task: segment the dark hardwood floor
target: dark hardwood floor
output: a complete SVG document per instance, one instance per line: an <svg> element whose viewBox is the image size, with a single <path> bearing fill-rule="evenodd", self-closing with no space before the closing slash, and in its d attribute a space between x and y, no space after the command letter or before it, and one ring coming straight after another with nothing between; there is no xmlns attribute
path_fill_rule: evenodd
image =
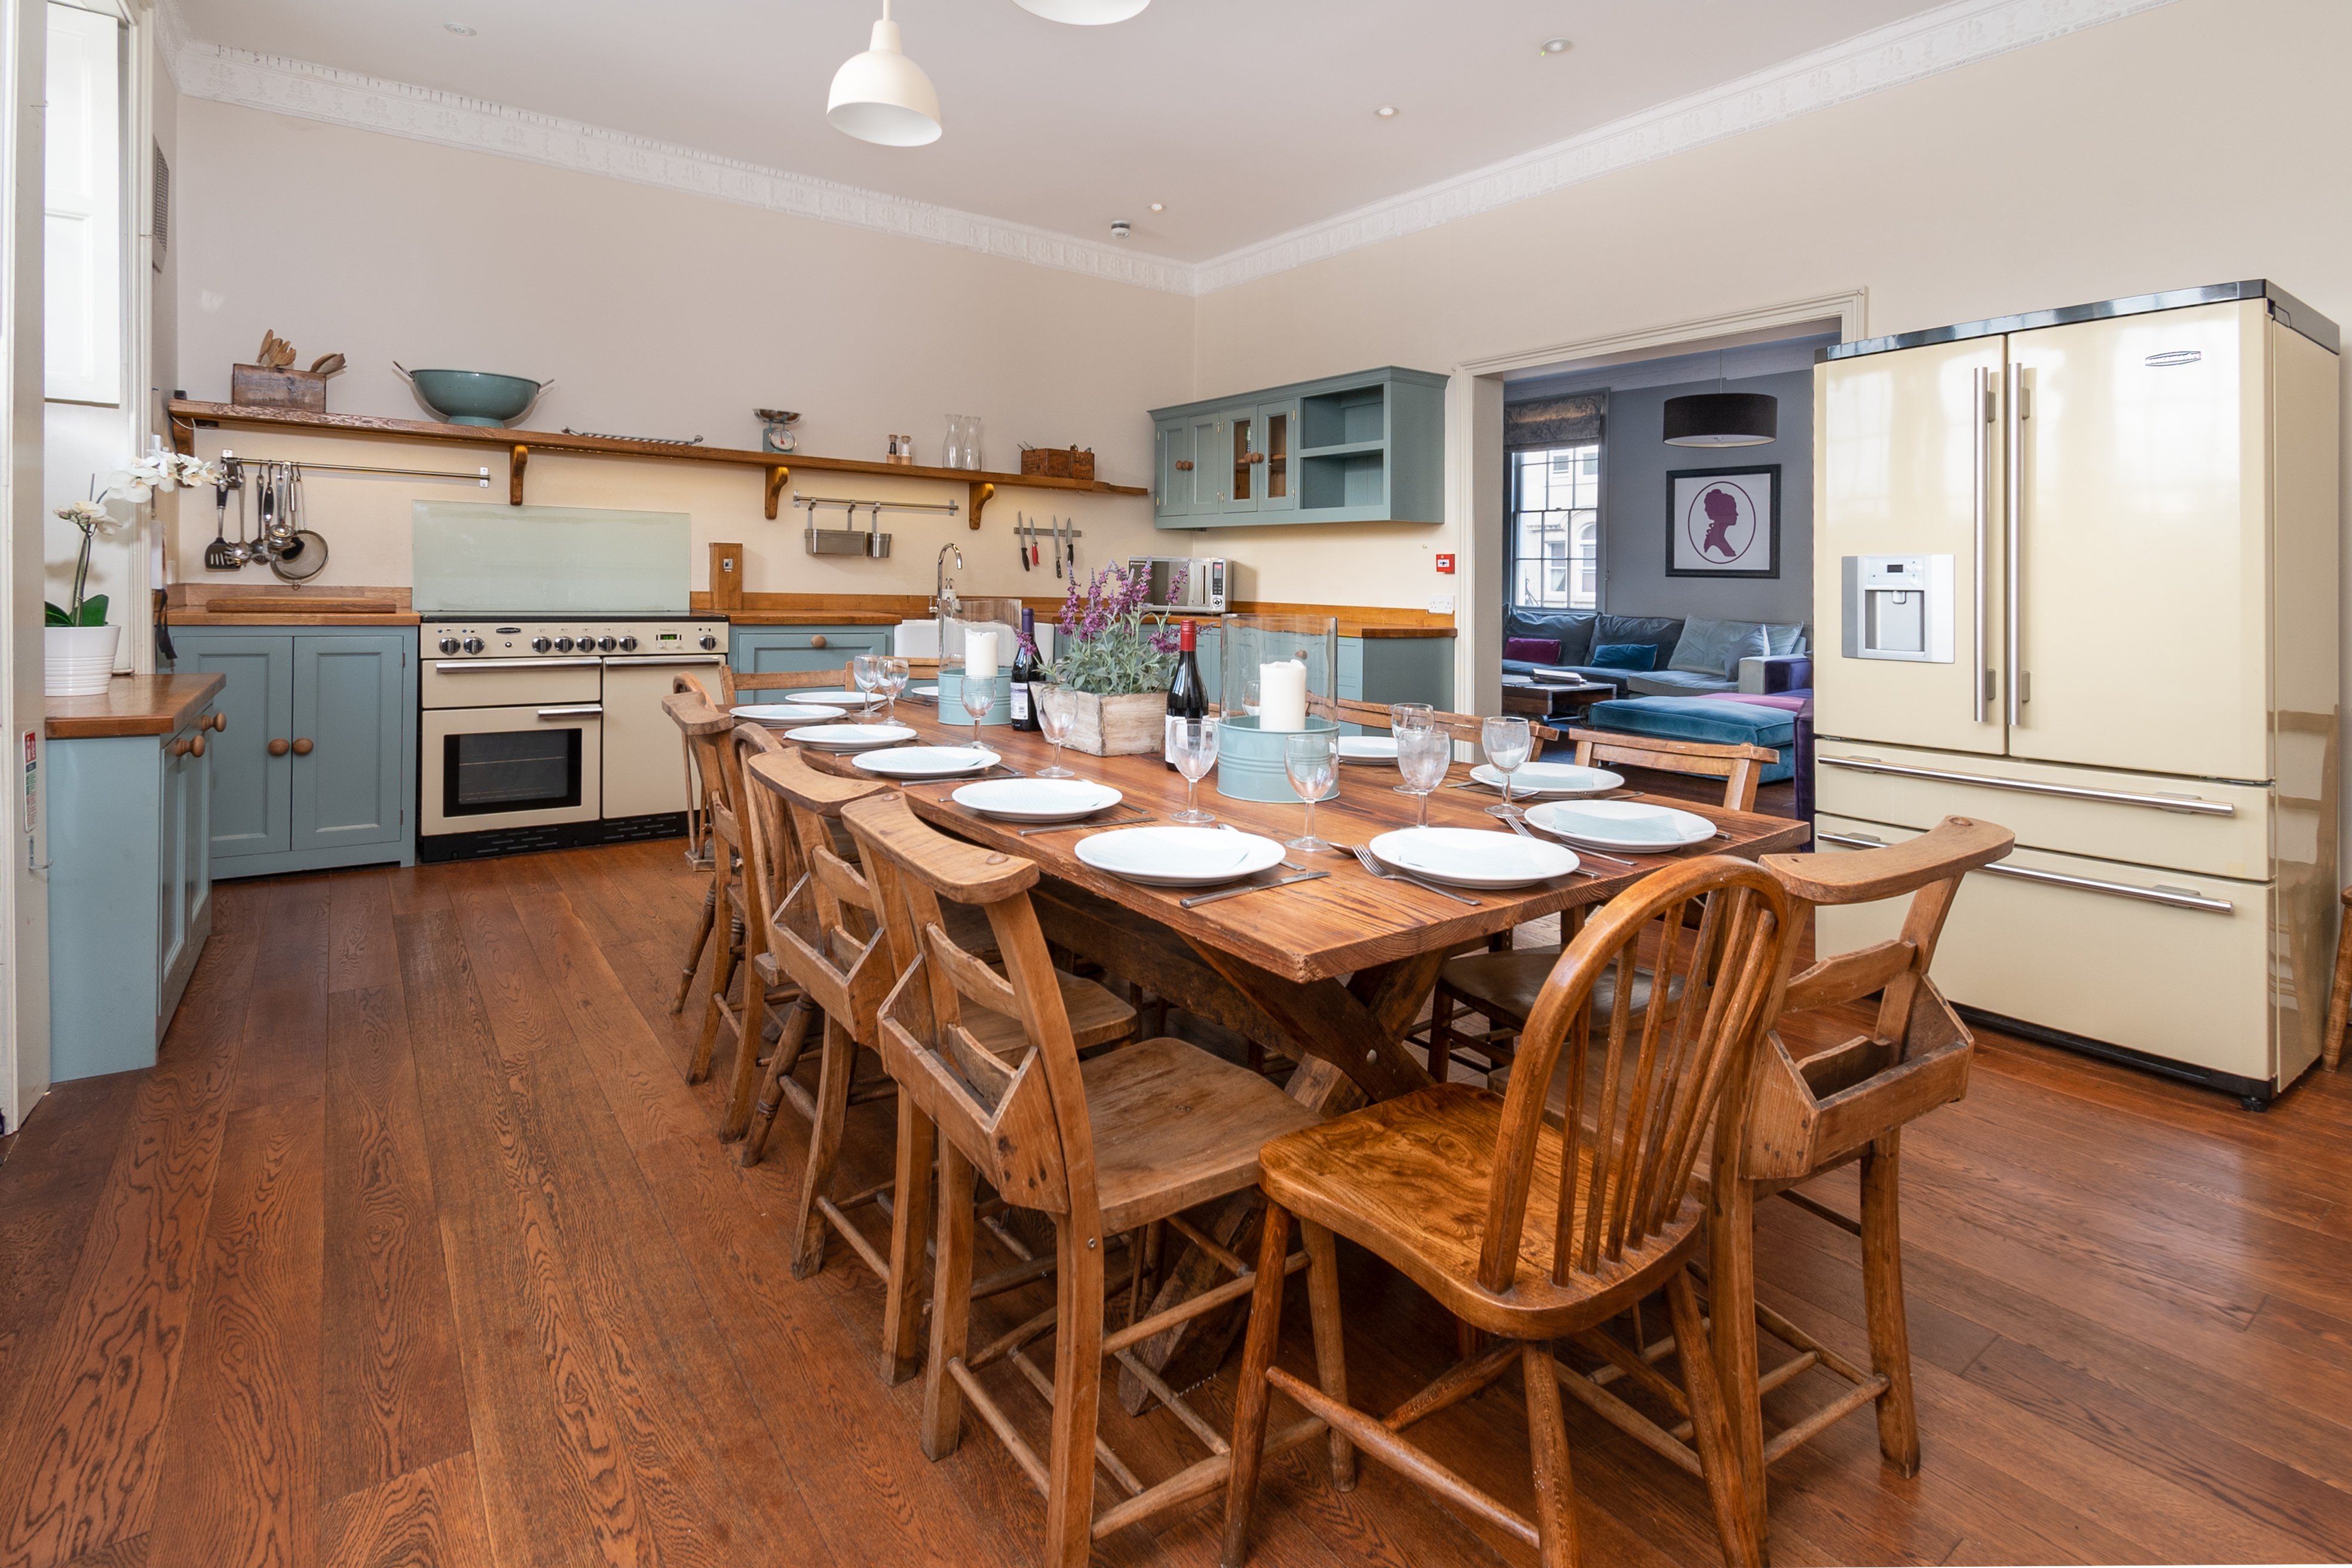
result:
<svg viewBox="0 0 2352 1568"><path fill-rule="evenodd" d="M0 1173L0 1565L570 1563L1020 1564L1034 1561L1043 1509L1007 1453L971 1421L961 1451L933 1465L916 1444L916 1384L887 1389L876 1373L881 1289L836 1241L821 1276L794 1283L782 1235L804 1139L787 1116L765 1163L746 1173L716 1140L717 1089L681 1082L694 1023L663 1008L700 889L672 842L481 863L222 885L214 936L155 1070L60 1085L13 1142ZM1927 1459L1912 1481L1882 1468L1868 1417L1846 1422L1775 1468L1771 1512L1775 1563L2342 1560L2352 1553L2352 1081L2315 1074L2267 1114L2120 1069L1990 1037L1967 1101L1932 1114L1906 1140L1906 1257ZM1376 1467L1343 1497L1303 1449L1269 1468L1256 1563L1283 1566L1528 1562ZM1719 1561L1698 1486L1572 1405L1569 1413L1588 1560L1627 1566ZM1451 1359L1451 1327L1398 1278L1343 1250L1354 1393L1372 1405L1401 1397ZM1789 1205L1762 1215L1762 1294L1849 1355L1864 1356L1853 1238ZM1523 1507L1528 1484L1517 1387L1509 1382L1418 1430L1444 1460ZM1105 1563L1213 1563L1214 1499L1201 1512L1103 1543ZM1108 1426L1148 1480L1198 1455L1164 1413ZM1822 1373L1773 1395L1778 1417L1823 1398ZM1042 1430L1044 1405L1009 1376L999 1397ZM1231 1366L1197 1397L1213 1421L1229 1418ZM1307 1367L1303 1306L1286 1314L1288 1363ZM1046 1299L1031 1290L988 1304L1008 1324ZM1852 1212L1851 1174L1816 1184L1822 1200ZM888 1107L868 1105L852 1131L880 1133ZM880 1178L870 1155L847 1184Z"/></svg>

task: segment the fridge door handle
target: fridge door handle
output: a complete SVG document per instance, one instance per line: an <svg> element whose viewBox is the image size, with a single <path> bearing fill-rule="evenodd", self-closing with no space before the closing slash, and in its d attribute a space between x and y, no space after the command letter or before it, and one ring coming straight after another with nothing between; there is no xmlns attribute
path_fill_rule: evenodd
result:
<svg viewBox="0 0 2352 1568"><path fill-rule="evenodd" d="M2233 914L2235 906L2228 900L2208 898L2191 889L2141 886L2081 878L2002 863L1991 863L1975 868L1984 874L2037 882L2202 912ZM1816 833L1817 841L1865 851L1887 847L1875 836Z"/></svg>
<svg viewBox="0 0 2352 1568"><path fill-rule="evenodd" d="M2192 796L2124 792L1886 763L1874 759L1818 756L1820 764L1864 773L1925 779L2036 795L2129 805L2188 814L2225 816L2235 816L2234 804Z"/></svg>
<svg viewBox="0 0 2352 1568"><path fill-rule="evenodd" d="M1971 420L1973 430L1973 570L1974 614L1972 650L1973 721L1979 725L1987 720L1987 652L1988 574L1987 540L1990 473L1990 425L1993 416L1990 368L1979 366L1974 371Z"/></svg>
<svg viewBox="0 0 2352 1568"><path fill-rule="evenodd" d="M2024 681L2021 668L2021 533L2024 500L2023 465L2024 368L2012 362L2007 365L2005 461L2007 469L2005 580L2006 649L2005 682L2007 722L2011 727L2021 726Z"/></svg>

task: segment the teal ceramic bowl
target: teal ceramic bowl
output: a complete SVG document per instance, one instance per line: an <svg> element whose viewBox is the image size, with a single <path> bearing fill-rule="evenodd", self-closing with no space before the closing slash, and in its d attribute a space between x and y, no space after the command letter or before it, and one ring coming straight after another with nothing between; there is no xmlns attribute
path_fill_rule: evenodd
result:
<svg viewBox="0 0 2352 1568"><path fill-rule="evenodd" d="M545 385L551 384L520 377L467 371L433 369L406 372L420 398L449 424L499 427L524 413Z"/></svg>

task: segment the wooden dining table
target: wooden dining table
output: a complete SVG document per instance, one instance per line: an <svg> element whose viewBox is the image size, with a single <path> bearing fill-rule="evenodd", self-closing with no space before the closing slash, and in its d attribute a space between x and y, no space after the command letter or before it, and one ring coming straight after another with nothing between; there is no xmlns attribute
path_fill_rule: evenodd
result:
<svg viewBox="0 0 2352 1568"><path fill-rule="evenodd" d="M1372 875L1350 853L1287 851L1291 864L1329 875L1187 907L1182 900L1198 890L1144 886L1087 866L1075 852L1085 837L1131 824L1164 825L1185 803L1186 782L1157 755L1099 757L1064 750L1059 762L1078 776L1118 789L1122 804L1081 825L1024 834L1021 824L983 816L952 800L961 780L906 784L910 807L942 831L1035 861L1044 876L1032 896L1049 940L1115 974L1297 1061L1286 1091L1328 1115L1425 1087L1432 1079L1405 1042L1446 960L1534 920L1603 903L1657 868L1711 852L1749 858L1805 846L1811 834L1803 822L1675 799L1665 803L1714 820L1719 837L1677 854L1618 856L1627 866L1586 859L1579 871L1521 889L1445 894ZM1393 765L1341 763L1338 795L1317 804L1314 827L1326 842L1352 847L1415 822L1416 805ZM1199 784L1199 805L1235 829L1284 841L1301 836L1305 806L1232 799L1216 793L1214 770ZM1149 1347L1144 1359L1179 1385L1213 1368L1230 1336L1201 1319ZM1486 808L1498 800L1458 763L1429 800L1429 825L1509 832ZM996 725L982 732L1006 769L1032 777L1054 761L1043 736ZM969 744L974 731L916 700L901 699L897 714L927 744ZM1202 1259L1176 1268L1160 1300L1214 1283ZM1221 1244L1240 1237L1250 1210L1237 1204L1215 1224ZM1131 1408L1145 1397L1139 1383L1121 1391ZM1255 880L1268 883L1297 873L1279 866Z"/></svg>

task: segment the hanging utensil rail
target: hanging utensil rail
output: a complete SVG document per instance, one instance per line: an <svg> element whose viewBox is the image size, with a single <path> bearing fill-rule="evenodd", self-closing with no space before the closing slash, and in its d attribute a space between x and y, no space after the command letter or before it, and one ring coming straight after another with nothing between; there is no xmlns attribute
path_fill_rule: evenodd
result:
<svg viewBox="0 0 2352 1568"><path fill-rule="evenodd" d="M853 514L858 509L869 509L877 512L886 510L943 512L952 515L961 510L961 503L914 503L835 498L804 497L795 490L791 499L791 504L797 508L817 509L826 507L843 507Z"/></svg>
<svg viewBox="0 0 2352 1568"><path fill-rule="evenodd" d="M257 458L223 452L221 460L233 468L247 464L272 464L310 471L335 471L453 480L477 483L483 489L492 485L490 470L486 465L471 473L341 464L305 460Z"/></svg>

